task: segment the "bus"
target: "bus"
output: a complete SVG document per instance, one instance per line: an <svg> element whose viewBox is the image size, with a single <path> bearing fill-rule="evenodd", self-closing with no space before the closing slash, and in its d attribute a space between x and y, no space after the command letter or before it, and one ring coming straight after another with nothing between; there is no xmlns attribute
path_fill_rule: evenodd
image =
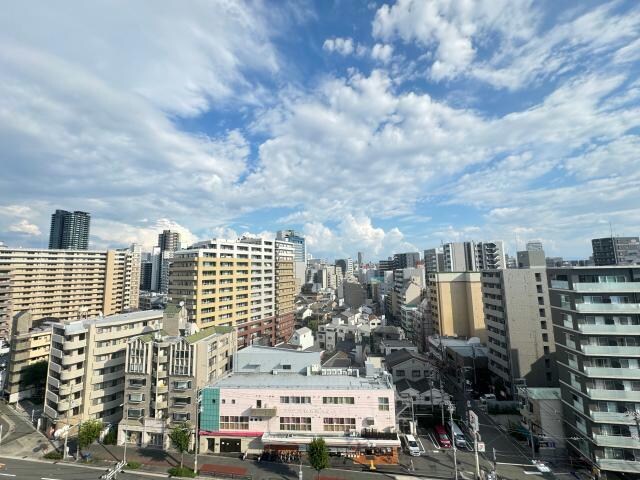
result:
<svg viewBox="0 0 640 480"><path fill-rule="evenodd" d="M454 421L449 421L447 424L449 434L453 442L457 448L462 449L467 449L468 445L465 437L458 425Z"/></svg>
<svg viewBox="0 0 640 480"><path fill-rule="evenodd" d="M451 443L445 429L443 425L436 425L434 429L435 435L436 440L441 448L451 448Z"/></svg>

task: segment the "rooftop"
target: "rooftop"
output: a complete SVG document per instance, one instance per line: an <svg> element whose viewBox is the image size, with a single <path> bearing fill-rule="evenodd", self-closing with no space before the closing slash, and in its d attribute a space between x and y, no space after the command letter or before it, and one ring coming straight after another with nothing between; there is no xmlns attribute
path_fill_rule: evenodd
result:
<svg viewBox="0 0 640 480"><path fill-rule="evenodd" d="M524 396L528 395L529 399L542 400L560 400L561 398L560 388L549 388L543 387L533 388L522 388L522 393Z"/></svg>
<svg viewBox="0 0 640 480"><path fill-rule="evenodd" d="M388 347L398 347L402 348L407 347L415 348L416 346L409 340L402 340L388 339L384 339L386 340L382 340L382 344L383 344Z"/></svg>
<svg viewBox="0 0 640 480"><path fill-rule="evenodd" d="M212 335L221 334L225 334L230 333L234 331L233 327L225 326L213 326L201 330L193 335L186 337L186 341L191 344L208 337Z"/></svg>
<svg viewBox="0 0 640 480"><path fill-rule="evenodd" d="M90 325L103 326L114 325L133 322L149 320L158 320L163 318L163 310L142 310L144 311L139 311L103 316L93 317L88 319L68 321L58 323L57 325L64 325L66 332L79 331L86 330Z"/></svg>
<svg viewBox="0 0 640 480"><path fill-rule="evenodd" d="M213 383L211 387L224 388L253 389L272 389L276 388L289 389L339 390L385 390L391 388L382 377L359 377L347 375L322 375L318 374L308 375L293 373L279 373L275 375L268 373L234 373Z"/></svg>

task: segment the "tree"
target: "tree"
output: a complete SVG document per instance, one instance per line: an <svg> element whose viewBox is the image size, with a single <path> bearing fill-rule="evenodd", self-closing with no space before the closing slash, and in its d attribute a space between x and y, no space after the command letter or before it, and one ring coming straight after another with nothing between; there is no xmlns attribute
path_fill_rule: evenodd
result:
<svg viewBox="0 0 640 480"><path fill-rule="evenodd" d="M191 436L191 429L190 425L186 422L185 422L173 428L172 427L169 437L173 445L181 454L180 468L183 468L184 453L188 450Z"/></svg>
<svg viewBox="0 0 640 480"><path fill-rule="evenodd" d="M309 461L311 465L317 472L317 476L319 479L320 471L329 467L329 452L325 442L322 438L316 438L309 444L308 451L308 455Z"/></svg>
<svg viewBox="0 0 640 480"><path fill-rule="evenodd" d="M79 429L78 438L78 443L80 448L84 448L90 445L98 439L103 429L103 425L100 420L92 419L93 420L88 420L82 423Z"/></svg>

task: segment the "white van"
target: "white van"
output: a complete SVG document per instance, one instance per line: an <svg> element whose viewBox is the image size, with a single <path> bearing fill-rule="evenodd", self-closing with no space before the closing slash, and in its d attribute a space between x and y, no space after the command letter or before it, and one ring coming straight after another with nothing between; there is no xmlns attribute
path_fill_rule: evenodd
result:
<svg viewBox="0 0 640 480"><path fill-rule="evenodd" d="M408 452L411 456L420 456L420 447L415 438L413 435L407 435L405 436L406 448Z"/></svg>
<svg viewBox="0 0 640 480"><path fill-rule="evenodd" d="M449 434L457 449L468 449L468 445L465 437L458 425L454 422L450 421L447 424Z"/></svg>

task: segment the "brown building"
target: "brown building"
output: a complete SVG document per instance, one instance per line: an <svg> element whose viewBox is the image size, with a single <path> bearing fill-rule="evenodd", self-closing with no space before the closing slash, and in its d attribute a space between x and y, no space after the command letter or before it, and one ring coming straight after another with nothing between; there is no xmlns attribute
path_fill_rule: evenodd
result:
<svg viewBox="0 0 640 480"><path fill-rule="evenodd" d="M289 242L276 240L275 245L275 256L276 274L275 278L276 290L276 317L275 344L288 341L293 334L295 326L295 312L294 295L296 290L295 277L294 256L295 252L294 245Z"/></svg>
<svg viewBox="0 0 640 480"><path fill-rule="evenodd" d="M480 272L427 272L427 294L429 301L429 318L430 326L435 334L442 336L480 337L481 342L486 342L487 334L484 319Z"/></svg>

